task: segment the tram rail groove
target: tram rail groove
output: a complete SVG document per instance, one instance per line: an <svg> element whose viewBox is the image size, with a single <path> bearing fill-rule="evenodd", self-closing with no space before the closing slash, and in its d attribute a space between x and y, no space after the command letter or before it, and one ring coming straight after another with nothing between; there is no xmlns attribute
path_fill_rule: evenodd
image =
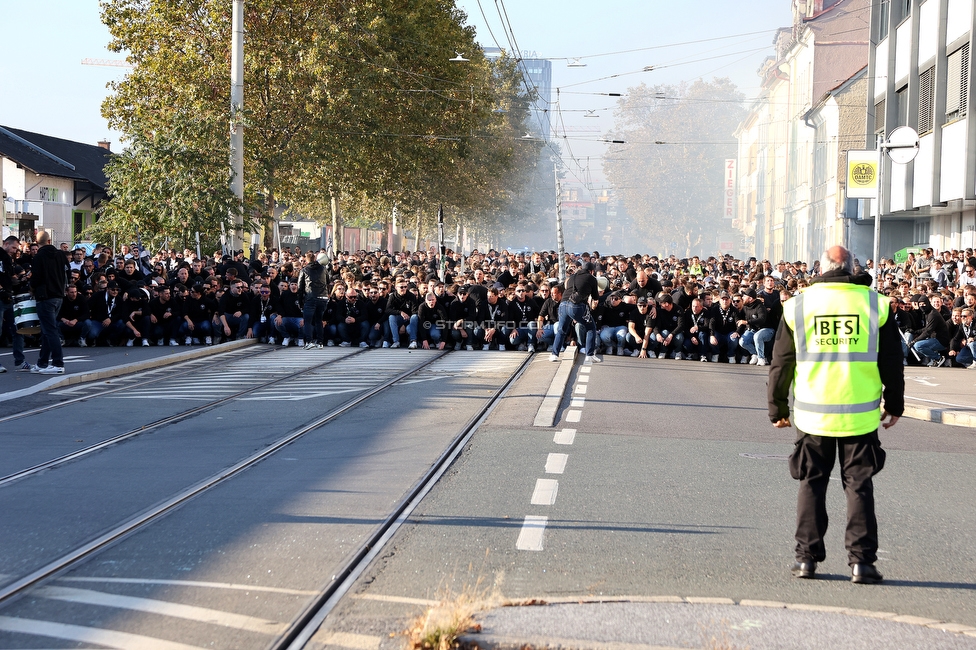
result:
<svg viewBox="0 0 976 650"><path fill-rule="evenodd" d="M142 382L109 388L99 392L58 401L57 403L31 409L8 415L0 418L0 424L10 421L42 413L69 405L121 391L136 388L140 388L170 378L169 372L177 370L186 365L199 362L201 358L185 360L170 366L164 366L165 370L161 374L161 376L148 379ZM241 354L241 350L230 350L207 358L218 360L225 355ZM259 352L258 355L270 354L278 350L271 349L263 352ZM108 382L126 375L121 375L104 381ZM159 369L154 367L150 372Z"/></svg>
<svg viewBox="0 0 976 650"><path fill-rule="evenodd" d="M293 379L298 376L362 354L367 350L361 349L345 356L318 364L237 392L219 399L140 426L102 441L75 451L0 478L0 488L38 473L58 466L145 433L157 428L182 421L189 418L214 409L230 401L281 382ZM100 396L120 390L133 388L140 385L130 385L97 394ZM96 396L87 396L86 399Z"/></svg>
<svg viewBox="0 0 976 650"><path fill-rule="evenodd" d="M29 590L74 568L98 553L121 541L175 510L187 502L267 458L312 431L324 425L406 378L424 369L449 353L443 352L421 363L370 389L320 417L290 432L261 450L231 466L187 488L156 505L134 516L94 539L18 579L0 587L0 608L23 595Z"/></svg>
<svg viewBox="0 0 976 650"><path fill-rule="evenodd" d="M340 571L333 575L330 581L292 622L284 633L267 646L267 650L299 650L306 645L338 603L434 486L515 382L519 379L536 355L529 354L503 385L497 390L465 425L444 451L397 505L384 522L380 524Z"/></svg>

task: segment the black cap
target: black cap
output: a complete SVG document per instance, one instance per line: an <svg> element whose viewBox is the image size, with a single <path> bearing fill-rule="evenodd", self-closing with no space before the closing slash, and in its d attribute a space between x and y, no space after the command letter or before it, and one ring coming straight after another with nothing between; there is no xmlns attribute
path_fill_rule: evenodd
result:
<svg viewBox="0 0 976 650"><path fill-rule="evenodd" d="M119 284L115 281L109 281L107 284L107 289L120 289Z"/></svg>
<svg viewBox="0 0 976 650"><path fill-rule="evenodd" d="M755 289L751 288L743 290L739 293L744 296L748 296L754 299L758 297L758 295Z"/></svg>
<svg viewBox="0 0 976 650"><path fill-rule="evenodd" d="M581 269L585 272L593 272L595 269L595 265L591 262L587 262L582 265Z"/></svg>
<svg viewBox="0 0 976 650"><path fill-rule="evenodd" d="M639 306L645 306L649 304L648 299L645 297L639 297L636 304Z"/></svg>
<svg viewBox="0 0 976 650"><path fill-rule="evenodd" d="M657 302L662 303L673 303L672 297L669 293L661 291L663 292L658 293L656 297Z"/></svg>

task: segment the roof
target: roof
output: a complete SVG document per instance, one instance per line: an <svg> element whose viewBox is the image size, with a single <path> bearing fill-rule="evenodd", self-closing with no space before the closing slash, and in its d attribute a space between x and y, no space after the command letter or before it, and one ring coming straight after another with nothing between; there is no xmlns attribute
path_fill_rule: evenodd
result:
<svg viewBox="0 0 976 650"><path fill-rule="evenodd" d="M112 153L104 148L13 128L0 126L0 155L9 158L36 174L85 181L89 182L103 189L107 186L107 178L104 172L104 167L110 160Z"/></svg>

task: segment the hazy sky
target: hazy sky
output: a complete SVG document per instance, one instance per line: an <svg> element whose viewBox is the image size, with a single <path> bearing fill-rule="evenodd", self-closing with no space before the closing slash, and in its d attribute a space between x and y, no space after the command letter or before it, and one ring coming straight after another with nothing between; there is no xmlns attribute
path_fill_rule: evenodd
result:
<svg viewBox="0 0 976 650"><path fill-rule="evenodd" d="M585 141L599 139L612 127L613 98L588 93L626 92L628 87L639 84L673 83L729 75L749 97L757 91L756 69L770 52L775 28L790 25L790 0L665 2L657 0L606 0L602 2L571 0L479 0L494 38L490 35L477 0L457 0L457 4L468 16L482 45L510 47L499 13L506 14L519 49L553 59L553 85L560 89L561 121L574 130L563 146L565 154L571 152L584 168L590 155L595 178L604 145ZM110 37L99 19L99 0L0 0L0 13L4 23L0 77L4 89L0 110L0 124L93 144L104 137L111 140L116 151L121 134L110 132L99 110L109 82L126 74L124 68L81 66L82 58L120 58L104 48ZM586 67L568 67L566 57L580 57ZM652 72L640 72L645 66L655 66ZM598 117L583 117L590 110ZM717 39L683 45L673 44Z"/></svg>

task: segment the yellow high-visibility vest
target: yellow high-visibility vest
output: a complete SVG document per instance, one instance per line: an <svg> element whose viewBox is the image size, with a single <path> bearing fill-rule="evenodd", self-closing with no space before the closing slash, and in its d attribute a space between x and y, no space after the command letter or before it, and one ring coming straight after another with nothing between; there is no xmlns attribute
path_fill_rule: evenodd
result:
<svg viewBox="0 0 976 650"><path fill-rule="evenodd" d="M806 434L835 437L863 435L878 430L881 414L880 405L883 386L877 364L879 348L879 328L889 319L890 301L867 287L848 283L817 283L805 289L797 296L784 303L784 319L794 334L796 353L796 368L794 378L794 426Z"/></svg>

